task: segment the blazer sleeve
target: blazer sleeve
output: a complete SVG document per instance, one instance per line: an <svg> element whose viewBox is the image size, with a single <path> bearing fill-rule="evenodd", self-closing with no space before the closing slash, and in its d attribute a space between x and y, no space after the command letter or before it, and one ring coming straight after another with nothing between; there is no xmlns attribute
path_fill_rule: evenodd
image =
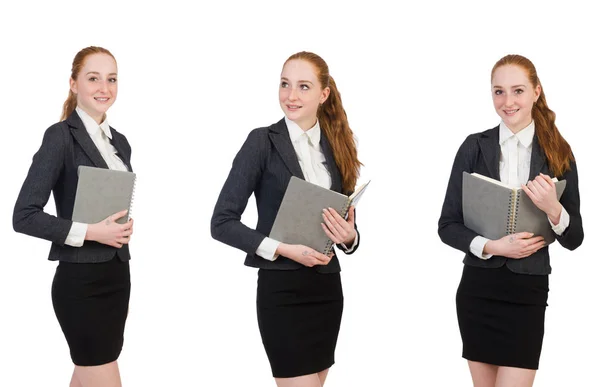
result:
<svg viewBox="0 0 600 387"><path fill-rule="evenodd" d="M582 244L584 236L582 224L582 219L580 211L580 198L578 186L578 176L576 162L571 162L571 169L564 174L563 178L567 181L566 186L560 201L570 218L569 225L561 235L556 235L557 241L564 247L570 250L574 250Z"/></svg>
<svg viewBox="0 0 600 387"><path fill-rule="evenodd" d="M54 125L45 132L41 147L33 157L32 163L17 199L13 214L13 228L17 232L51 241L62 246L66 239L72 224L71 220L59 218L44 212L44 208L54 187L57 182L64 167L65 154L67 147L65 136L63 131L59 125Z"/></svg>
<svg viewBox="0 0 600 387"><path fill-rule="evenodd" d="M470 138L467 138L460 147L457 153L453 164L441 213L438 223L438 233L442 241L446 244L463 252L468 253L471 242L478 234L465 226L464 223L462 209L462 177L463 171L470 172L472 155L477 151L477 143Z"/></svg>
<svg viewBox="0 0 600 387"><path fill-rule="evenodd" d="M249 198L256 188L260 181L264 167L264 162L268 148L267 144L268 138L255 129L249 134L247 139L234 159L231 169L218 198L211 220L211 234L214 239L244 251L248 254L255 254L258 247L266 236L259 232L244 225L241 221L241 217L246 207Z"/></svg>

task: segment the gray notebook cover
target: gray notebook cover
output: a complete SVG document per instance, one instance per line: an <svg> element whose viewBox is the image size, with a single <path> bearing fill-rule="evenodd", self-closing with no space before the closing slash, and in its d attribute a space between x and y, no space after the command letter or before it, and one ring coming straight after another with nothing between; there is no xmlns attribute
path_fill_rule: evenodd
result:
<svg viewBox="0 0 600 387"><path fill-rule="evenodd" d="M72 220L83 223L91 224L99 222L111 215L125 209L130 210L134 192L136 174L129 172L83 166L79 166L78 171L78 183L73 211ZM116 221L122 224L128 220L129 216L126 216Z"/></svg>
<svg viewBox="0 0 600 387"><path fill-rule="evenodd" d="M468 228L489 239L495 240L507 235L520 232L531 232L538 236L543 236L547 244L552 243L555 239L555 234L552 230L546 214L537 208L522 189L511 189L485 180L463 171L462 201L464 224ZM555 182L558 199L560 199L566 186L566 180ZM515 200L514 207L512 201Z"/></svg>
<svg viewBox="0 0 600 387"><path fill-rule="evenodd" d="M330 207L334 208L344 218L352 200L347 196L292 176L279 209L271 231L269 237L284 243L305 245L327 255L332 247L332 242L326 235L321 226L323 209ZM356 204L367 186L364 184L361 191L357 191L352 204Z"/></svg>

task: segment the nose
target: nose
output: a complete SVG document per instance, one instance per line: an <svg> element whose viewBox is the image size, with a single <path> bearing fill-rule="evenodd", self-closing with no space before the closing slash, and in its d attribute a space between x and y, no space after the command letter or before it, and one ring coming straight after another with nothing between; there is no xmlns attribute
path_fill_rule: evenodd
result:
<svg viewBox="0 0 600 387"><path fill-rule="evenodd" d="M99 82L99 91L106 93L108 90L108 84L106 80L103 80Z"/></svg>
<svg viewBox="0 0 600 387"><path fill-rule="evenodd" d="M509 93L506 96L505 102L505 106L509 107L512 106L515 100L515 96Z"/></svg>
<svg viewBox="0 0 600 387"><path fill-rule="evenodd" d="M293 101L297 99L297 92L296 88L292 88L294 87L290 88L290 93L289 91L288 99L291 101Z"/></svg>

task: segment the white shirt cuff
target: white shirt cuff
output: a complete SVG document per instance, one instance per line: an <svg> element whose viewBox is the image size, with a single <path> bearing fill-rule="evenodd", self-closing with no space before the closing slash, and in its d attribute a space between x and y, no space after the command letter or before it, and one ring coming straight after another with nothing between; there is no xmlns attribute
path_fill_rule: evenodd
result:
<svg viewBox="0 0 600 387"><path fill-rule="evenodd" d="M360 234L356 233L356 238L355 236L354 241L351 247L349 248L343 243L340 244L346 253L352 253L355 249L358 244L359 239L359 235Z"/></svg>
<svg viewBox="0 0 600 387"><path fill-rule="evenodd" d="M556 225L553 224L549 217L548 216L548 220L555 234L560 236L570 224L570 216L566 211L563 206L561 212L560 216L559 223Z"/></svg>
<svg viewBox="0 0 600 387"><path fill-rule="evenodd" d="M275 240L268 237L265 237L257 249L256 252L257 255L265 259L270 261L274 261L279 256L275 254L277 249L277 248L281 242Z"/></svg>
<svg viewBox="0 0 600 387"><path fill-rule="evenodd" d="M476 236L472 241L469 248L471 253L481 259L486 260L492 257L494 255L488 254L483 255L483 250L485 246L486 243L491 240L481 236Z"/></svg>
<svg viewBox="0 0 600 387"><path fill-rule="evenodd" d="M74 247L79 247L83 246L88 227L88 224L76 222L73 222L71 228L65 241L65 244Z"/></svg>

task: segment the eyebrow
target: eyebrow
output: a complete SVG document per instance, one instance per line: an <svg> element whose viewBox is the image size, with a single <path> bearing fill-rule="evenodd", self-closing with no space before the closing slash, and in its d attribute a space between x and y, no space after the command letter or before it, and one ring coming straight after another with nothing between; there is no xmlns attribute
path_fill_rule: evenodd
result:
<svg viewBox="0 0 600 387"><path fill-rule="evenodd" d="M514 85L516 86L511 86L511 88L517 88L521 87L522 88L526 88L526 86L524 85ZM493 86L493 88L500 88L500 89L504 87L500 86Z"/></svg>
<svg viewBox="0 0 600 387"><path fill-rule="evenodd" d="M100 73L95 71L94 71L90 71L92 72L89 72L85 75L94 74L100 75ZM117 75L117 73L110 73L108 74L109 76L113 75Z"/></svg>
<svg viewBox="0 0 600 387"><path fill-rule="evenodd" d="M308 83L312 84L314 83L308 80L299 80L298 83ZM281 80L289 81L290 80L284 77L282 77Z"/></svg>

